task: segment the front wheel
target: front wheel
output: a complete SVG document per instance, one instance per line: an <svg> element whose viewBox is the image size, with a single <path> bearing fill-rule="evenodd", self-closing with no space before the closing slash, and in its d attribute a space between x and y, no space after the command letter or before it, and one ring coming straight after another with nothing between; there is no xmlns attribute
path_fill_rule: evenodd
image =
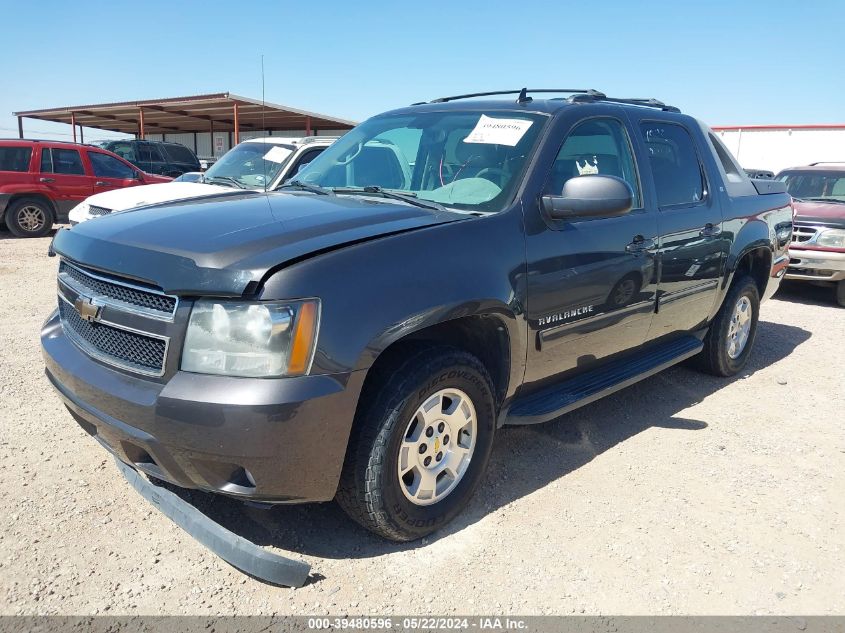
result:
<svg viewBox="0 0 845 633"><path fill-rule="evenodd" d="M474 356L452 347L430 347L416 350L389 370L377 376L361 398L336 500L353 519L371 531L394 541L408 541L424 537L452 520L466 505L482 478L491 452L495 427L495 408L491 380L483 364Z"/></svg>
<svg viewBox="0 0 845 633"><path fill-rule="evenodd" d="M839 306L845 307L845 280L840 280L837 284L835 289L836 295L836 299Z"/></svg>
<svg viewBox="0 0 845 633"><path fill-rule="evenodd" d="M696 359L700 368L708 373L725 377L734 375L743 369L747 362L751 352L756 334L760 306L759 293L756 283L750 276L744 275L734 281L704 340L704 348Z"/></svg>

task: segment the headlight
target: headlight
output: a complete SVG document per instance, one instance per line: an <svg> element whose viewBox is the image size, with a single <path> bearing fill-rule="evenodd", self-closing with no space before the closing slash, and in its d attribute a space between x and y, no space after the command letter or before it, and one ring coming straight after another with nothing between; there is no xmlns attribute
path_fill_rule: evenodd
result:
<svg viewBox="0 0 845 633"><path fill-rule="evenodd" d="M816 244L819 246L831 248L845 248L845 230L839 229L827 229L820 232L816 240Z"/></svg>
<svg viewBox="0 0 845 633"><path fill-rule="evenodd" d="M319 299L292 302L241 302L206 299L197 301L193 306L184 344L181 365L182 370L200 373L247 377L273 377L302 375L309 371L318 333L320 308Z"/></svg>
<svg viewBox="0 0 845 633"><path fill-rule="evenodd" d="M69 213L69 219L78 222L86 220L89 213L90 206L87 202L83 201L74 207Z"/></svg>

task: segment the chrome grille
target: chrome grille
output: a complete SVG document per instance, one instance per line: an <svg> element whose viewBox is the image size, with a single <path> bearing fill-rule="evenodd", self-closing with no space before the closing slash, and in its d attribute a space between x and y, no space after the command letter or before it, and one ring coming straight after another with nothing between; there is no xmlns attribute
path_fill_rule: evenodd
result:
<svg viewBox="0 0 845 633"><path fill-rule="evenodd" d="M107 363L148 375L159 376L163 375L168 342L166 339L122 328L115 325L101 322L91 322L82 318L74 307L64 297L60 296L59 311L64 333L78 346L91 356Z"/></svg>
<svg viewBox="0 0 845 633"><path fill-rule="evenodd" d="M102 207L93 205L89 205L88 211L90 215L95 216L103 216L112 213L112 209Z"/></svg>
<svg viewBox="0 0 845 633"><path fill-rule="evenodd" d="M106 301L110 300L131 308L132 307L151 312L153 317L172 319L178 303L177 298L151 289L147 290L128 282L112 280L102 275L91 272L62 261L59 268L59 280L66 282L77 291L100 298Z"/></svg>
<svg viewBox="0 0 845 633"><path fill-rule="evenodd" d="M816 234L818 230L817 227L808 226L794 225L793 229L792 242L793 244L798 243L802 243L810 241Z"/></svg>

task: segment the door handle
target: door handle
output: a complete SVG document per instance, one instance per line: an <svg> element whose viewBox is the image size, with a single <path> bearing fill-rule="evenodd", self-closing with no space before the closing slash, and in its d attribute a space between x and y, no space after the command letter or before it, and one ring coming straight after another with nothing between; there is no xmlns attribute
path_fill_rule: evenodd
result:
<svg viewBox="0 0 845 633"><path fill-rule="evenodd" d="M646 251L654 247L656 242L652 239L646 239L641 236L636 236L633 241L625 246L626 253L636 253Z"/></svg>
<svg viewBox="0 0 845 633"><path fill-rule="evenodd" d="M97 186L109 186L109 183L105 181L96 181L95 184Z"/></svg>
<svg viewBox="0 0 845 633"><path fill-rule="evenodd" d="M722 231L721 227L717 225L711 223L707 223L700 232L699 235L703 237L714 237L720 235Z"/></svg>
<svg viewBox="0 0 845 633"><path fill-rule="evenodd" d="M55 181L55 179L54 178L44 177L40 177L39 180L40 182L45 183L51 183Z"/></svg>

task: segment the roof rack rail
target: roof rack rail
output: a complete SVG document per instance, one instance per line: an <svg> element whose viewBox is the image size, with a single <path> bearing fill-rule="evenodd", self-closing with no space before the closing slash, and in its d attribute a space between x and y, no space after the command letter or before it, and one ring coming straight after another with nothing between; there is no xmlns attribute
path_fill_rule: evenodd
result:
<svg viewBox="0 0 845 633"><path fill-rule="evenodd" d="M305 144L315 143L316 142L326 140L336 140L340 138L340 136L332 135L326 135L324 136L316 135L314 136L308 136L301 139L300 143L304 145Z"/></svg>
<svg viewBox="0 0 845 633"><path fill-rule="evenodd" d="M605 96L601 92L591 89L570 89L566 88L560 89L531 89L524 88L517 90L493 91L487 92L473 93L444 97L435 99L427 103L443 103L456 100L478 97L499 95L518 94L517 102L520 103L530 102L532 100L528 93L583 93L600 97ZM413 105L420 105L427 102L421 102Z"/></svg>
<svg viewBox="0 0 845 633"><path fill-rule="evenodd" d="M576 94L569 98L569 102L578 103L600 101L623 104L658 108L664 111L680 113L680 109L674 106L668 105L661 101L654 98L618 98L603 96L599 97L587 94Z"/></svg>
<svg viewBox="0 0 845 633"><path fill-rule="evenodd" d="M442 103L469 98L502 95L518 94L517 103L528 103L533 100L529 93L573 93L567 100L571 103L585 103L601 101L605 102L658 108L664 111L680 113L680 109L653 98L619 98L609 97L603 92L592 89L533 89L523 88L519 90L494 91L474 93L438 98L428 102L419 102L411 105L421 105L425 103Z"/></svg>

